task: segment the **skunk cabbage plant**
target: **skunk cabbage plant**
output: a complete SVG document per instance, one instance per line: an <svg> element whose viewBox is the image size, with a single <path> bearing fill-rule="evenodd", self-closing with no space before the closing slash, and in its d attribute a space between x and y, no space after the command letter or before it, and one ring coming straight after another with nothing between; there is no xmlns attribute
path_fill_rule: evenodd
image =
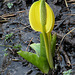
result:
<svg viewBox="0 0 75 75"><path fill-rule="evenodd" d="M29 46L32 47L35 51L37 53L26 52L28 51L22 51L22 50L18 52L18 54L28 61L33 64L40 69L43 73L47 74L49 72L49 68L53 69L54 67L53 63L53 59L55 51L56 39L56 34L51 35L51 32L53 29L55 21L54 14L51 8L45 1L46 0L41 0L34 2L31 7L29 13L29 18L30 24L33 30L41 32L40 37L40 43L34 43Z"/></svg>

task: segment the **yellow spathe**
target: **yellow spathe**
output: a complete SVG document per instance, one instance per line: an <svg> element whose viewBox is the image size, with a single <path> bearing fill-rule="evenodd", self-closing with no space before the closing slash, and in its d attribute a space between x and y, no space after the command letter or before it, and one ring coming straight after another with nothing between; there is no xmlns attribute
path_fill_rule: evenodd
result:
<svg viewBox="0 0 75 75"><path fill-rule="evenodd" d="M33 3L30 9L29 14L29 19L31 27L36 31L38 31L42 32L42 26L40 20L40 5L41 1L35 1L37 2ZM51 32L53 29L55 21L54 14L52 10L49 5L45 2L46 6L46 23L45 27L46 33Z"/></svg>

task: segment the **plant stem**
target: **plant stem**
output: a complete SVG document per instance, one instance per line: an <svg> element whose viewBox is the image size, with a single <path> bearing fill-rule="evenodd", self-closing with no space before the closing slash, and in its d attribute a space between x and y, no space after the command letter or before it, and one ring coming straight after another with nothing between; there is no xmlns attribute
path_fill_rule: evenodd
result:
<svg viewBox="0 0 75 75"><path fill-rule="evenodd" d="M10 45L0 45L0 46L11 47L13 46Z"/></svg>
<svg viewBox="0 0 75 75"><path fill-rule="evenodd" d="M49 65L52 70L54 68L53 64L53 60L51 52L51 49L48 47L50 47L48 42L48 38L45 30L45 26L42 25L42 32L44 39L45 46L46 50L46 54Z"/></svg>

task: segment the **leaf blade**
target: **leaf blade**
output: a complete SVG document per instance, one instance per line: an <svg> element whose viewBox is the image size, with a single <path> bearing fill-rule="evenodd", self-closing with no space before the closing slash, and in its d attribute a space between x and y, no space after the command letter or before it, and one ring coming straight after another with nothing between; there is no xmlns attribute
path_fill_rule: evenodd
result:
<svg viewBox="0 0 75 75"><path fill-rule="evenodd" d="M42 72L47 74L49 70L49 66L47 60L43 57L39 57L39 56L35 54L30 52L24 51L21 50L21 51L16 52L25 59L40 69Z"/></svg>
<svg viewBox="0 0 75 75"><path fill-rule="evenodd" d="M40 43L34 43L29 46L35 50L37 55L40 55Z"/></svg>

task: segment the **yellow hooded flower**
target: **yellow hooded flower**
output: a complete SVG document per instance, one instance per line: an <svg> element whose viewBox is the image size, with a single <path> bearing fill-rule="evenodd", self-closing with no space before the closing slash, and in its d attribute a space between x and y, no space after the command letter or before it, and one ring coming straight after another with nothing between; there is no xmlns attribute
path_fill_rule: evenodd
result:
<svg viewBox="0 0 75 75"><path fill-rule="evenodd" d="M29 19L31 27L36 31L38 31L42 32L42 25L40 20L40 16L41 12L40 14L40 8L41 0L40 0L38 1L37 1L34 3L32 5L29 12ZM54 14L52 10L49 5L45 2L46 8L46 18L45 16L46 20L46 23L45 27L46 33L51 32L53 29L55 21Z"/></svg>

